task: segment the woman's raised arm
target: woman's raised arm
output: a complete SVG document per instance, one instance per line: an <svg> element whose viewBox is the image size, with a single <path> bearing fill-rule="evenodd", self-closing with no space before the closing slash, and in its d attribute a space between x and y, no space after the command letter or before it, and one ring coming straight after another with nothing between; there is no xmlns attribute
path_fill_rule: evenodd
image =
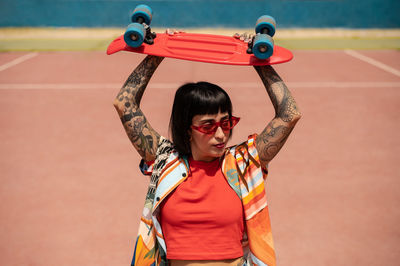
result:
<svg viewBox="0 0 400 266"><path fill-rule="evenodd" d="M151 161L155 159L157 147L160 136L150 125L140 108L140 102L144 92L150 79L163 59L162 57L151 56L147 56L136 68L127 79L114 101L114 105L120 117L126 132L133 145L145 161Z"/></svg>
<svg viewBox="0 0 400 266"><path fill-rule="evenodd" d="M263 82L274 107L275 111L275 116L256 139L256 145L262 165L267 165L272 160L282 147L299 119L300 119L301 115L296 103L290 92L280 77L271 66L255 66L256 70Z"/></svg>

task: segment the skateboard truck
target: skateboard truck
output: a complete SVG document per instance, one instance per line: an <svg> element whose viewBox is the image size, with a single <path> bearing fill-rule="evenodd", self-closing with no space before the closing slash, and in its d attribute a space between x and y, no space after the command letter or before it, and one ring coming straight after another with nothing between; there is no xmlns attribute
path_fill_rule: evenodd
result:
<svg viewBox="0 0 400 266"><path fill-rule="evenodd" d="M145 37L144 42L150 45L152 45L154 42L155 37L156 39L156 34L155 32L151 32L151 27L148 25L144 23L143 24L144 28L146 32L146 36Z"/></svg>
<svg viewBox="0 0 400 266"><path fill-rule="evenodd" d="M254 37L256 36L254 36L249 40L248 45L248 47L246 51L248 55L249 54L253 54L253 49Z"/></svg>

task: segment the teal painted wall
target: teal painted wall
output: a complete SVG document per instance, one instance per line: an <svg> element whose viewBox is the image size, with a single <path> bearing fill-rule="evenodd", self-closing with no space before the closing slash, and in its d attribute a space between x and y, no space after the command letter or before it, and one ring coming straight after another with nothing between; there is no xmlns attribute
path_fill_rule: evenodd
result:
<svg viewBox="0 0 400 266"><path fill-rule="evenodd" d="M154 13L152 26L157 27L240 27L244 28L253 27L257 18L261 15L268 14L276 18L279 27L333 27L356 28L400 28L400 0L245 0L155 0L139 1L117 0L0 0L0 26L26 26L98 27L123 27L129 24L130 14L136 5L144 3L152 7Z"/></svg>

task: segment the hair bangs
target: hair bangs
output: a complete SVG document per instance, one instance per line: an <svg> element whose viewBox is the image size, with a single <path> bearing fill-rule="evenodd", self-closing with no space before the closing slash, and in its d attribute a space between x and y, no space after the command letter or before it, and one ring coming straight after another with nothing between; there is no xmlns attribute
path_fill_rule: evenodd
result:
<svg viewBox="0 0 400 266"><path fill-rule="evenodd" d="M222 90L219 86L205 82L199 82L196 89L192 91L191 96L192 100L189 108L189 112L192 117L196 115L211 114L215 114L219 112L228 112L231 117L232 110L232 105L229 97L224 90Z"/></svg>

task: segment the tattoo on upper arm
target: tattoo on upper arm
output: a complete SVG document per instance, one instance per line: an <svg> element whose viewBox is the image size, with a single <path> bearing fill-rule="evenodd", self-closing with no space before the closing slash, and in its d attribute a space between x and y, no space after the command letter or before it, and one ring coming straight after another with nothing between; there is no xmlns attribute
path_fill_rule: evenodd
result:
<svg viewBox="0 0 400 266"><path fill-rule="evenodd" d="M141 157L145 158L150 159L151 155L155 155L157 146L160 136L152 129L147 120L140 109L138 109L135 111L132 110L130 114L124 115L121 119L126 131L129 138L138 151ZM129 120L125 120L125 117L131 118Z"/></svg>
<svg viewBox="0 0 400 266"><path fill-rule="evenodd" d="M290 127L280 124L277 119L273 119L267 126L263 131L256 139L256 146L258 150L260 159L261 161L266 163L272 160L279 151L283 146L294 127Z"/></svg>

